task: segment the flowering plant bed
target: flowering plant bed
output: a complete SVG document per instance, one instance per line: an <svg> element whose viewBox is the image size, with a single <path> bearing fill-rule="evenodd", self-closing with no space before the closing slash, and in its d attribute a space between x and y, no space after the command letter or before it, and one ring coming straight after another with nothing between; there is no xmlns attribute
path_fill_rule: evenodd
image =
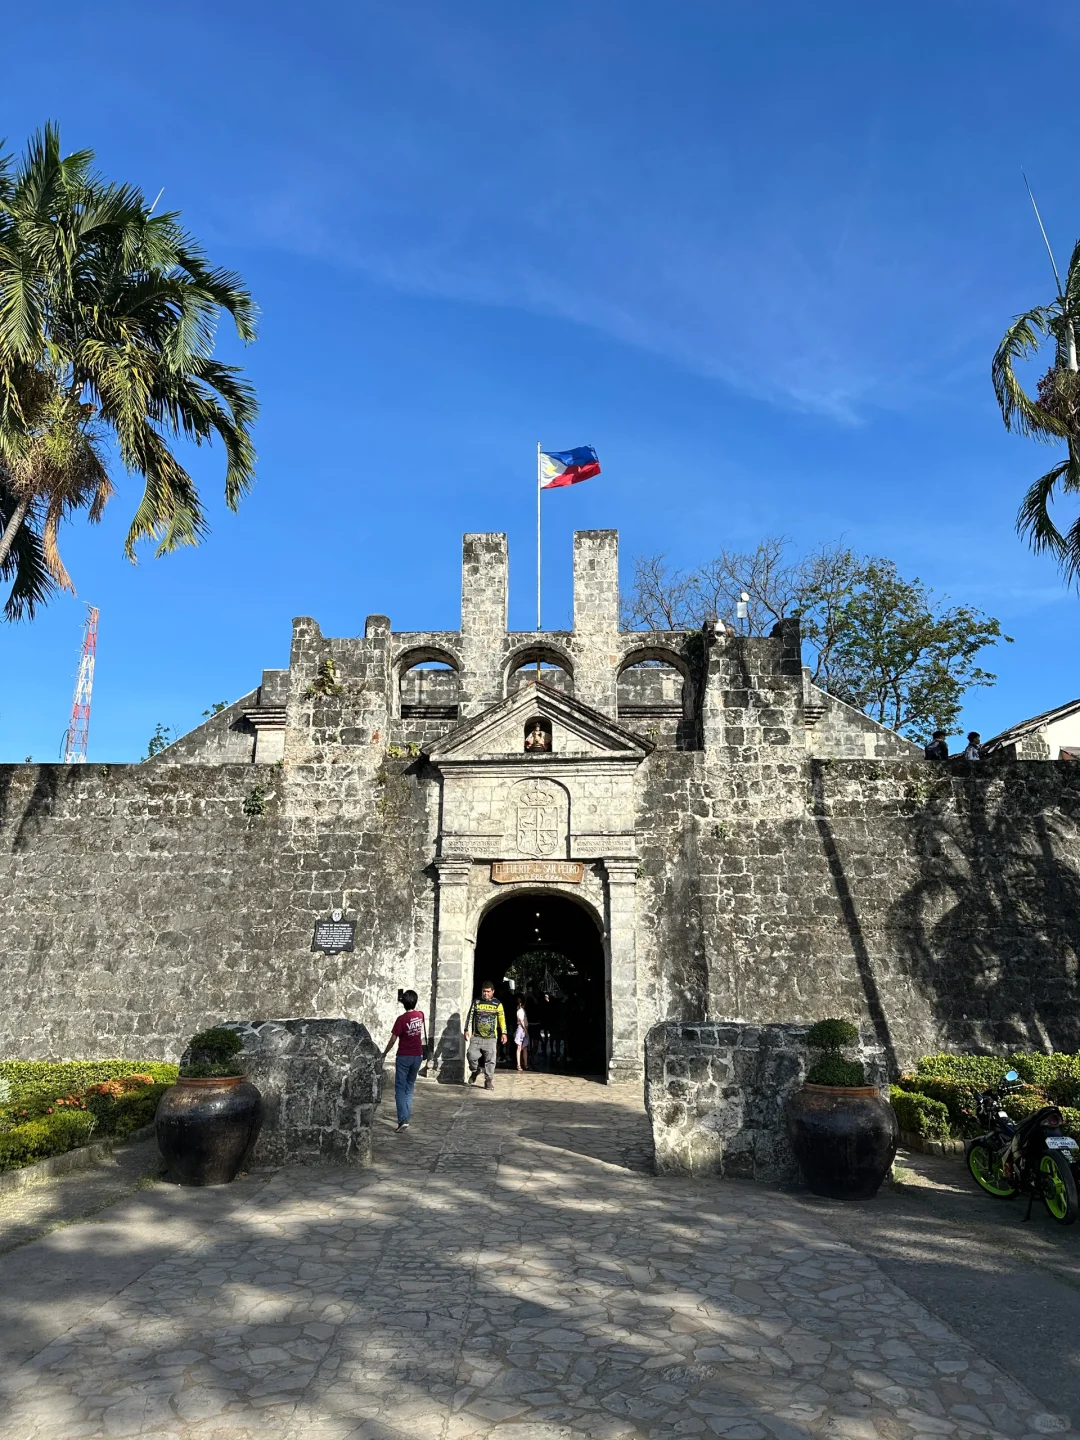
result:
<svg viewBox="0 0 1080 1440"><path fill-rule="evenodd" d="M103 1138L124 1139L153 1120L159 1100L176 1079L177 1067L169 1063L114 1060L93 1062L0 1061L0 1172L21 1167Z"/></svg>

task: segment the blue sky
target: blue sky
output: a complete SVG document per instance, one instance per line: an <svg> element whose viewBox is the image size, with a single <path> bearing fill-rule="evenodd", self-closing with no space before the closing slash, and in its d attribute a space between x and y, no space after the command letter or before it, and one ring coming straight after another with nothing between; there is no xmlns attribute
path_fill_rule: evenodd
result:
<svg viewBox="0 0 1080 1440"><path fill-rule="evenodd" d="M120 554L137 487L124 477L104 523L68 527L62 550L79 587L30 626L0 626L0 760L56 759L67 719L86 600L102 609L90 749L94 761L138 759L157 721L184 731L212 704L252 689L263 668L287 664L291 617L310 613L329 635L361 634L367 612L389 613L396 629L457 627L461 532L505 529L511 538L511 624L532 628L535 446L597 445L604 476L545 498L545 625L569 622L570 538L574 528L618 527L626 578L634 553L662 551L681 564L779 532L803 547L841 538L1000 618L1017 643L995 653L996 689L973 693L964 720L984 733L1080 694L1076 596L1014 536L1014 512L1026 484L1050 465L1052 451L1004 433L989 383L990 354L1012 314L1052 297L1050 272L1019 177L1026 167L1061 261L1080 232L1080 118L1036 89L1048 55L1076 68L1080 18L1052 5L985 0L886 7L852 3L594 0L533 6L496 0L191 4L184 8L60 3L8 16L0 130L14 149L47 117L60 121L65 148L95 147L104 172L163 194L220 262L241 270L262 308L261 339L242 356L261 394L258 485L235 517L220 503L222 456L205 450L192 461L209 500L213 533L203 547L131 567Z"/></svg>

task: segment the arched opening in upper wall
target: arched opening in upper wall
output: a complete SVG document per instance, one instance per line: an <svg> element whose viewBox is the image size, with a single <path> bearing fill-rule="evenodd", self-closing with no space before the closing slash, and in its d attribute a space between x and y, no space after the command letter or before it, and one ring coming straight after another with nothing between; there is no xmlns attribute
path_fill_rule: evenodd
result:
<svg viewBox="0 0 1080 1440"><path fill-rule="evenodd" d="M688 664L677 652L661 647L648 647L631 652L623 661L617 680L617 712L620 722L653 740L674 743L680 748L693 748L692 736L694 732L692 684Z"/></svg>
<svg viewBox="0 0 1080 1440"><path fill-rule="evenodd" d="M398 686L399 712L402 718L435 719L458 719L460 703L460 680L456 659L448 652L432 648L421 648L405 653L398 662Z"/></svg>
<svg viewBox="0 0 1080 1440"><path fill-rule="evenodd" d="M556 648L542 645L528 647L513 654L507 666L504 689L507 696L514 695L523 687L539 678L540 682L568 696L572 696L574 692L572 665L568 657Z"/></svg>

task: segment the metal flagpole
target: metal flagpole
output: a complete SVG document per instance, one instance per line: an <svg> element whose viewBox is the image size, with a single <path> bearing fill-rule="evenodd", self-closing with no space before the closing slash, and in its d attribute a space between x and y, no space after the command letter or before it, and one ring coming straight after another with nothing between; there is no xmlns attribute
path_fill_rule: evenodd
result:
<svg viewBox="0 0 1080 1440"><path fill-rule="evenodd" d="M541 452L541 443L537 442L537 618L536 627L538 633L541 629Z"/></svg>

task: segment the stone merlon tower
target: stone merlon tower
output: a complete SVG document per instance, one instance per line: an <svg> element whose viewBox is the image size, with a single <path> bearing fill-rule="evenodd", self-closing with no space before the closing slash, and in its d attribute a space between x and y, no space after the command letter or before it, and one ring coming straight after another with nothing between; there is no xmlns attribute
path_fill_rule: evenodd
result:
<svg viewBox="0 0 1080 1440"><path fill-rule="evenodd" d="M522 952L556 951L570 958L588 1000L579 1047L614 1081L640 1076L645 1032L659 1019L805 1020L844 1013L874 1027L897 1064L931 1043L1076 1042L1076 963L1066 917L1080 914L1075 838L1080 799L1048 764L960 775L926 764L915 746L813 686L802 664L798 621L784 621L770 637L620 631L616 531L580 531L574 538L574 628L567 632L508 631L508 548L504 534L464 536L460 631L400 633L372 614L360 638L326 638L312 618L294 621L289 669L264 671L260 687L140 766L0 767L0 953L7 996L0 1040L7 1055L176 1054L192 1031L215 1020L293 1015L350 1016L384 1035L395 1014L398 987L416 988L431 1019L441 1077L461 1078L463 1019L481 971L496 978ZM354 949L333 955L312 949L315 924L337 910L356 925ZM1010 887L1028 885L1034 864L1058 887L1033 927Z"/></svg>

